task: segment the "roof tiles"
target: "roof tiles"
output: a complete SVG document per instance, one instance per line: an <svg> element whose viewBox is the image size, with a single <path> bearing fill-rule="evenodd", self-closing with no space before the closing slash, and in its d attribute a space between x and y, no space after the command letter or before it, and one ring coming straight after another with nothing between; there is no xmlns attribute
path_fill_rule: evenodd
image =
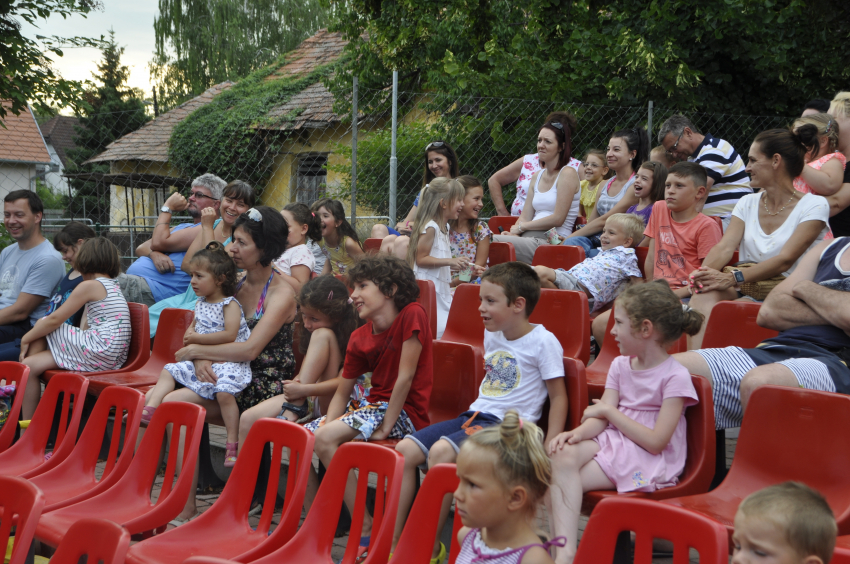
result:
<svg viewBox="0 0 850 564"><path fill-rule="evenodd" d="M29 108L16 115L11 112L11 101L1 101L2 105L8 111L4 120L6 128L0 127L0 162L9 162L31 164L48 164L52 161L38 126Z"/></svg>

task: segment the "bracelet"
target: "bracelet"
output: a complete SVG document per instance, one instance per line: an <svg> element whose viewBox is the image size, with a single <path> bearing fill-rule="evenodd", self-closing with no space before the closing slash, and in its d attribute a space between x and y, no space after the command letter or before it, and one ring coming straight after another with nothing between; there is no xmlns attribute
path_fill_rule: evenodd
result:
<svg viewBox="0 0 850 564"><path fill-rule="evenodd" d="M517 227L521 234L522 232L523 234L524 230L522 226L521 222L517 221Z"/></svg>

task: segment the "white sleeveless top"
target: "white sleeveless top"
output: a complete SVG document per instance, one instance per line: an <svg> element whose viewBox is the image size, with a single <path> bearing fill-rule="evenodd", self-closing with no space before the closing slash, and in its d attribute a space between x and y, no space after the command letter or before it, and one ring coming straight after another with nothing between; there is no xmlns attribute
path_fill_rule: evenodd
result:
<svg viewBox="0 0 850 564"><path fill-rule="evenodd" d="M635 177L634 172L616 196L609 196L608 193L609 188L617 176L611 178L600 192L596 206L597 212L600 217L609 212L624 197L629 187L634 183Z"/></svg>
<svg viewBox="0 0 850 564"><path fill-rule="evenodd" d="M542 176L543 170L539 173L535 182L533 204L535 212L532 220L538 220L549 216L554 213L557 199L557 184L561 172L571 167L564 166L560 169L552 186L547 192L539 192L539 182ZM580 190L576 190L564 223L556 228L557 232L563 237L569 237L572 233L575 222L579 212L580 200Z"/></svg>

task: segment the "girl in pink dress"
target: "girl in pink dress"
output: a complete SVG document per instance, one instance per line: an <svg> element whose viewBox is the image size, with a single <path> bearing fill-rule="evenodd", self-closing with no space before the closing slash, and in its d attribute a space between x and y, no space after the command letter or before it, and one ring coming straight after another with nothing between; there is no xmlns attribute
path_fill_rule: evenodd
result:
<svg viewBox="0 0 850 564"><path fill-rule="evenodd" d="M553 535L566 536L568 544L557 553L556 563L570 563L575 555L580 511L584 492L595 490L640 491L649 492L676 484L685 464L687 454L685 408L698 402L689 371L666 352L668 345L679 339L682 333L695 334L703 323L703 315L682 305L664 280L629 287L615 302L613 336L618 343L622 355L612 362L602 398L586 409L580 427L560 434L548 445L553 471L551 488L550 523Z"/></svg>

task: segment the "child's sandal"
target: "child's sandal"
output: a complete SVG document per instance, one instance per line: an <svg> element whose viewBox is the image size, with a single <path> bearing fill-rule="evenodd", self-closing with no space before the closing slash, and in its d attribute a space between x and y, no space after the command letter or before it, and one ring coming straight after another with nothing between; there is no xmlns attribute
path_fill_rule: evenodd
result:
<svg viewBox="0 0 850 564"><path fill-rule="evenodd" d="M296 416L296 422L308 416L310 412L307 402L299 406L288 402L284 402L281 407L281 413L279 417L286 419L284 414L287 410L291 412Z"/></svg>
<svg viewBox="0 0 850 564"><path fill-rule="evenodd" d="M226 450L226 455L224 463L224 467L228 468L232 467L236 464L238 448L238 442L229 443L229 442L225 444Z"/></svg>
<svg viewBox="0 0 850 564"><path fill-rule="evenodd" d="M156 409L156 407L148 406L144 406L142 412L140 420L140 426L146 427L149 424Z"/></svg>

